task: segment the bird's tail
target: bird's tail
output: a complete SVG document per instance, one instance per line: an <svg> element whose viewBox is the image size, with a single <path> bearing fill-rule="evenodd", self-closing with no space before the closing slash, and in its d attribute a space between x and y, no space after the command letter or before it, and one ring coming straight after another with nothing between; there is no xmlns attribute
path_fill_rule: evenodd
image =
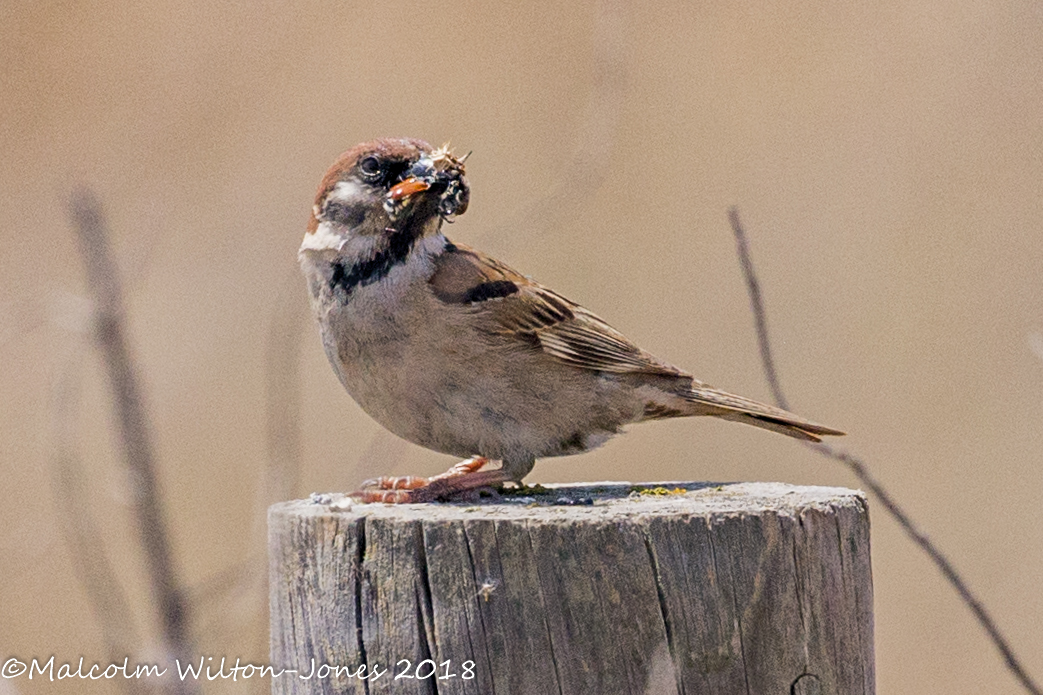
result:
<svg viewBox="0 0 1043 695"><path fill-rule="evenodd" d="M780 433L800 440L816 442L821 441L821 436L843 436L844 432L815 423L782 409L706 386L694 386L682 395L685 400L698 407L695 414L715 416L722 419L740 422Z"/></svg>

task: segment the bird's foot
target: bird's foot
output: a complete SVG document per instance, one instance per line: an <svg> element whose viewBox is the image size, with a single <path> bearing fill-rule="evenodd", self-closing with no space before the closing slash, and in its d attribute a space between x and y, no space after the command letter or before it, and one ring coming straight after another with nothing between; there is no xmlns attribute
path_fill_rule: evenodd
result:
<svg viewBox="0 0 1043 695"><path fill-rule="evenodd" d="M451 499L462 494L472 495L484 488L494 488L509 480L502 469L483 471L479 470L488 463L489 459L482 457L474 457L455 465L444 473L428 478L413 476L392 477L387 476L365 481L358 491L350 493L350 497L365 503L373 502L394 504L428 502L443 499Z"/></svg>

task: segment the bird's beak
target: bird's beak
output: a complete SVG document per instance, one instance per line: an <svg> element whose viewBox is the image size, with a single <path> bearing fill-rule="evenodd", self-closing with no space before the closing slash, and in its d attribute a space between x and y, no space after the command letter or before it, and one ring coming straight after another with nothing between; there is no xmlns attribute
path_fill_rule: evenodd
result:
<svg viewBox="0 0 1043 695"><path fill-rule="evenodd" d="M416 194L429 190L432 185L428 182L411 176L402 181L391 188L388 195L391 200L397 203L406 199Z"/></svg>
<svg viewBox="0 0 1043 695"><path fill-rule="evenodd" d="M469 196L468 186L464 174L463 162L450 154L447 148L443 147L423 156L414 163L404 175L403 180L393 186L388 192L384 200L384 207L392 221L397 219L410 209L416 209L413 204L424 194L423 198L435 204L437 210L424 209L429 212L436 211L442 219L461 214L466 210Z"/></svg>

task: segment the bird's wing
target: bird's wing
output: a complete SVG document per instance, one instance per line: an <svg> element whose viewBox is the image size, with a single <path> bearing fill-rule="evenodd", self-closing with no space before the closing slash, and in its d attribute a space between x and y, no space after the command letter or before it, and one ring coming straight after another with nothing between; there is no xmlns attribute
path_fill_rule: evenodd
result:
<svg viewBox="0 0 1043 695"><path fill-rule="evenodd" d="M542 350L565 363L584 369L616 373L640 373L689 378L687 374L643 351L593 313L527 278L501 263L465 246L453 244L436 261L436 270L429 282L436 297L446 303L467 304L470 311L482 315L490 332L513 336L524 342L536 341Z"/></svg>
<svg viewBox="0 0 1043 695"><path fill-rule="evenodd" d="M529 344L566 363L579 368L603 372L645 374L676 378L680 387L666 402L650 401L645 408L645 419L691 415L709 415L753 425L807 441L819 441L822 435L843 435L841 431L823 426L781 409L716 389L643 351L593 313L477 251L458 245L452 245L436 261L436 271L429 282L436 297L446 303L464 304L485 320L484 324L491 333L515 339L519 344Z"/></svg>

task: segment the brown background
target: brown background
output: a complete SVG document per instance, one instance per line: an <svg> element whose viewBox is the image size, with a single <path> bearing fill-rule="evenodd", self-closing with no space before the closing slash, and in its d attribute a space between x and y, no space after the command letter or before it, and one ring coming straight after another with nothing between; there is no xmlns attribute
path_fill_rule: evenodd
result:
<svg viewBox="0 0 1043 695"><path fill-rule="evenodd" d="M360 139L407 134L471 151L472 208L450 231L600 313L647 349L721 387L768 399L725 209L739 204L752 237L784 385L796 411L851 432L842 444L862 454L983 595L1036 678L1043 678L1043 427L1043 252L1043 12L1037 2L819 2L610 4L533 2L506 11L501 3L153 2L6 2L0 5L0 423L0 656L106 659L100 634L56 525L51 480L50 389L71 348L83 354L79 441L104 539L136 605L147 601L99 361L76 331L85 284L63 202L75 184L88 182L106 202L127 286L131 329L154 420L178 562L197 599L200 653L264 660L267 618L258 590L226 590L263 566L264 361L273 309L292 292L305 304L294 261L316 184L334 156ZM881 694L1017 692L996 653L931 565L875 504L873 508L878 681ZM705 479L856 485L847 471L780 437L725 423L681 421L641 426L596 453L538 463L530 481ZM437 473L451 461L383 435L338 386L311 325L302 319L303 464L299 492L349 489L374 473ZM0 683L2 693L50 691L25 679ZM151 629L142 607L137 629Z"/></svg>

